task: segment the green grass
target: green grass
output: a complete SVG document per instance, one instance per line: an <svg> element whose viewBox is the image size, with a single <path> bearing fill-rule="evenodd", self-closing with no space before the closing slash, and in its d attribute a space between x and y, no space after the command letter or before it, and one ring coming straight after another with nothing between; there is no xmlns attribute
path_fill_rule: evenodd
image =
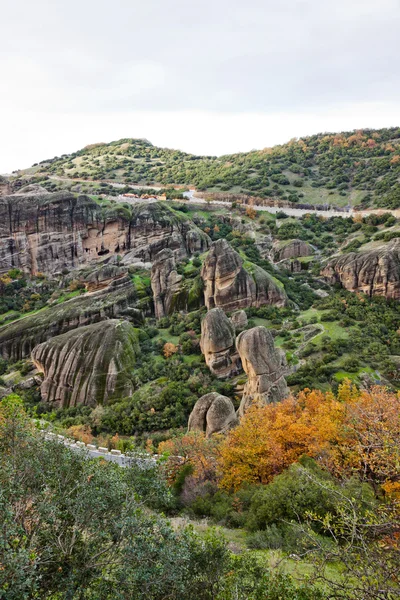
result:
<svg viewBox="0 0 400 600"><path fill-rule="evenodd" d="M331 339L335 340L343 338L349 338L349 328L344 328L340 326L338 321L326 321L321 320L320 322L324 329L324 332L321 332L317 337L327 334L331 337Z"/></svg>
<svg viewBox="0 0 400 600"><path fill-rule="evenodd" d="M80 295L83 293L79 290L74 290L76 291L67 292L63 293L53 304L60 304L65 301Z"/></svg>
<svg viewBox="0 0 400 600"><path fill-rule="evenodd" d="M196 361L200 359L200 355L192 354L190 355L183 355L183 359L184 363L189 364L191 364Z"/></svg>
<svg viewBox="0 0 400 600"><path fill-rule="evenodd" d="M357 205L365 195L365 191L359 190L350 190L345 196L341 196L336 190L329 190L325 188L314 188L306 181L302 188L297 189L297 192L302 192L305 197L299 199L301 203L316 204L329 204L340 207L344 207L348 205Z"/></svg>
<svg viewBox="0 0 400 600"><path fill-rule="evenodd" d="M179 343L179 336L175 336L170 334L168 330L169 329L159 329L159 331L158 335L154 337L154 341L160 340L164 340L168 342L172 343L176 345Z"/></svg>
<svg viewBox="0 0 400 600"><path fill-rule="evenodd" d="M357 381L362 374L365 373L372 375L373 378L379 379L379 378L375 370L367 366L358 368L357 372L351 372L343 370L337 371L334 375L334 379L339 382L341 382L345 379L349 379L352 381Z"/></svg>
<svg viewBox="0 0 400 600"><path fill-rule="evenodd" d="M15 315L18 314L22 314L15 310L9 310L1 315L0 318L0 326L6 323L11 320L16 320Z"/></svg>
<svg viewBox="0 0 400 600"><path fill-rule="evenodd" d="M315 260L315 256L311 255L313 256L301 257L300 257L297 259L300 263L307 264L314 261Z"/></svg>
<svg viewBox="0 0 400 600"><path fill-rule="evenodd" d="M322 316L324 311L318 310L314 308L308 308L310 309L304 311L300 313L299 318L299 319L308 320L311 318L315 317L319 320L321 316Z"/></svg>
<svg viewBox="0 0 400 600"><path fill-rule="evenodd" d="M252 317L250 318L255 324L255 326L263 326L267 328L271 328L271 324L270 320L258 317Z"/></svg>
<svg viewBox="0 0 400 600"><path fill-rule="evenodd" d="M351 332L351 328L345 328L339 325L339 321L324 321L324 314L330 311L318 310L314 308L310 308L299 315L299 319L302 320L308 321L312 318L318 318L318 323L323 326L324 330L314 338L314 341L318 341L323 335L329 335L332 340L347 338L349 337L349 332Z"/></svg>

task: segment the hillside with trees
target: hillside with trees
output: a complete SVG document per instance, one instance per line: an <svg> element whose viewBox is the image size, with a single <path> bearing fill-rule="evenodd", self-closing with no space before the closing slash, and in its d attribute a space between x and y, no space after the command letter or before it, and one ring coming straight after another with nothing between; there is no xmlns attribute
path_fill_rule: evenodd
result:
<svg viewBox="0 0 400 600"><path fill-rule="evenodd" d="M227 194L244 194L262 199L269 198L287 200L292 203L300 203L345 206L375 206L393 209L400 207L400 128L373 130L368 129L339 133L327 133L292 140L285 144L260 150L218 157L193 155L177 150L155 147L147 140L127 138L106 144L92 144L72 154L45 160L28 170L15 174L32 177L36 181L45 182L45 176L94 181L112 181L137 186L191 186L200 191ZM54 179L47 182L53 190L58 185Z"/></svg>

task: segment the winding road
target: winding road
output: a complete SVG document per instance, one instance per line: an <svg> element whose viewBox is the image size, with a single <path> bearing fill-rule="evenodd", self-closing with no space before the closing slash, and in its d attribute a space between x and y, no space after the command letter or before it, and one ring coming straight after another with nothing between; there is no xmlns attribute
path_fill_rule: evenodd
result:
<svg viewBox="0 0 400 600"><path fill-rule="evenodd" d="M313 213L326 218L338 216L344 218L358 216L364 217L373 214L391 213L396 218L400 218L400 209L373 209L358 211L351 208L347 210L334 210L336 209L321 210L309 208L283 207L256 205L251 205L255 210L268 212L272 214L283 212L290 216L301 218L302 215ZM192 189L182 193L188 202L195 204L207 204L206 200L200 196L196 196L196 190ZM74 179L66 178L50 174L48 178L60 181L74 181L78 183L90 183L90 180L82 179ZM126 188L126 184L106 180L93 182L96 183L106 183L118 189ZM131 189L152 189L157 191L163 189L158 186L134 185L128 184ZM157 199L150 199L144 200L128 198L124 197L124 202L134 204L141 201L149 202L155 202ZM227 201L212 201L213 204L230 207L232 203ZM174 201L182 203L182 200L171 200Z"/></svg>

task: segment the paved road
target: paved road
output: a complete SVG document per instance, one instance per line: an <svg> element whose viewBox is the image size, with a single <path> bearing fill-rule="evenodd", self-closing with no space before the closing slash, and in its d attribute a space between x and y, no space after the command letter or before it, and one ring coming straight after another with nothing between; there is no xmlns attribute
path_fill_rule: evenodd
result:
<svg viewBox="0 0 400 600"><path fill-rule="evenodd" d="M372 214L390 213L397 218L400 218L400 209L395 210L389 209L373 209L358 211L351 209L341 211L332 209L326 210L319 210L311 208L306 209L291 207L286 208L280 207L273 207L258 205L253 205L253 208L258 211L263 211L275 214L278 212L285 212L288 216L300 217L306 214L314 213L326 218L337 216L345 218L359 215L363 217ZM189 202L200 204L208 203L204 198L195 196L196 190L191 189L183 194ZM116 188L123 188L127 185L107 180L96 182L99 183L106 183ZM128 184L133 189L150 189L159 190L163 188L155 186L142 186ZM124 201L132 204L145 201L149 202L155 202L155 199L144 200L136 199L130 199L124 197ZM211 203L228 207L231 207L231 202L225 201L214 201ZM70 181L71 179L53 175L48 178L63 181ZM75 179L71 181L79 182L90 183L90 180L80 179ZM175 201L182 202L180 199Z"/></svg>
<svg viewBox="0 0 400 600"><path fill-rule="evenodd" d="M112 450L110 453L107 448L97 447L89 444L87 445L82 442L77 442L64 436L42 430L41 431L47 441L56 441L77 452L84 453L89 458L101 458L107 461L115 463L122 467L129 467L134 465L142 469L146 469L155 465L156 459L150 456L137 456L124 454L117 450Z"/></svg>
<svg viewBox="0 0 400 600"><path fill-rule="evenodd" d="M320 210L311 208L303 209L305 208L287 207L273 207L258 205L252 205L255 210L260 211L265 211L274 214L279 212L283 212L290 216L299 217L306 214L314 213L327 218L337 216L345 218L348 217L352 217L356 215L367 216L370 214L376 214L389 213L393 214L396 218L400 218L400 209L396 210L388 209L373 209L358 211L353 210L355 209L339 210L332 209L324 210ZM184 192L183 194L189 202L198 203L202 204L207 203L205 199L200 197L195 196L195 190L189 190L188 192ZM231 202L223 201L213 201L212 204L217 204L227 206L231 206Z"/></svg>

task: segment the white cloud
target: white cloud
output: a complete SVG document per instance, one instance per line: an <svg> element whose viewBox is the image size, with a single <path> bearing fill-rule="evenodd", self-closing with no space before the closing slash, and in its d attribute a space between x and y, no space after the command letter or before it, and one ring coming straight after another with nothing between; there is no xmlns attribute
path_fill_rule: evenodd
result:
<svg viewBox="0 0 400 600"><path fill-rule="evenodd" d="M43 158L70 151L97 140L144 136L156 143L200 153L231 152L283 142L292 137L320 131L397 125L400 113L400 80L398 76L400 11L400 0L234 0L116 0L70 0L66 2L20 0L2 7L2 27L0 41L0 110L1 118L0 171L25 165Z"/></svg>
<svg viewBox="0 0 400 600"><path fill-rule="evenodd" d="M339 131L370 127L378 128L398 125L399 106L392 104L365 104L345 104L338 108L296 113L280 112L268 115L261 113L228 113L197 111L178 111L174 112L140 111L123 113L75 114L54 114L25 113L11 118L2 126L2 142L0 146L0 173L30 166L35 162L80 149L89 143L106 142L127 137L147 138L155 145L180 149L191 153L219 155L262 148L285 142L292 138L328 131Z"/></svg>

